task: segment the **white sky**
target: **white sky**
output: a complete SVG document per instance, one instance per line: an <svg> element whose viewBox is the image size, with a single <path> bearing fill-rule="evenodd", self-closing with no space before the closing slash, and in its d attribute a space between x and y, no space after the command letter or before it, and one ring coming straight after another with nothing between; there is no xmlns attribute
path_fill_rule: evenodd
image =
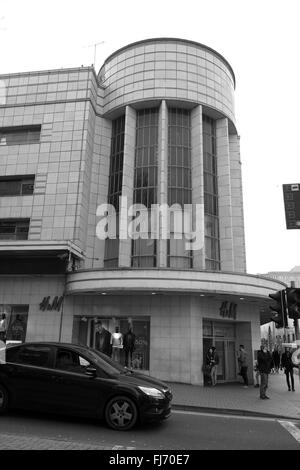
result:
<svg viewBox="0 0 300 470"><path fill-rule="evenodd" d="M300 0L177 0L81 0L0 0L0 73L8 73L90 65L94 62L94 47L86 47L104 40L97 48L96 65L97 71L108 56L117 49L135 41L156 37L176 37L197 41L215 49L229 61L236 75L236 114L238 131L241 137L241 151L243 182L247 263L247 271L254 274L277 270L287 271L300 263L300 230L286 230L282 190L282 184L300 183L300 24Z"/></svg>

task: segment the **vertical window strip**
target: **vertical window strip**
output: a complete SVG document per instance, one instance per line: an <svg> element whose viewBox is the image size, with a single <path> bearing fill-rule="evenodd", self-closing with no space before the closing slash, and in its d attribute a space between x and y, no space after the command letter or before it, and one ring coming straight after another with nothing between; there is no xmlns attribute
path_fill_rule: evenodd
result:
<svg viewBox="0 0 300 470"><path fill-rule="evenodd" d="M192 200L191 154L191 124L190 111L178 108L169 108L168 113L168 205L180 204L183 210L185 204L191 204ZM193 261L192 252L185 250L185 240L183 235L182 240L174 240L174 234L171 233L171 237L167 245L168 267L188 269L193 267Z"/></svg>
<svg viewBox="0 0 300 470"><path fill-rule="evenodd" d="M119 198L122 193L123 165L124 149L125 119L125 115L124 115L113 121L112 126L111 151L110 158L109 186L108 193L108 203L114 206L118 219L119 207ZM105 245L104 266L107 268L118 266L119 248L119 239L111 239L107 238L105 241Z"/></svg>
<svg viewBox="0 0 300 470"><path fill-rule="evenodd" d="M214 120L207 116L203 115L203 147L204 169L204 202L205 224L205 249L206 257L205 261L206 265L206 269L216 271L221 269L220 259L219 219L218 194L217 169L216 140L216 128Z"/></svg>
<svg viewBox="0 0 300 470"><path fill-rule="evenodd" d="M158 155L158 109L153 108L137 111L135 160L134 179L134 187L133 198L134 204L142 204L150 210L152 205L157 203L157 179L158 164L157 159ZM138 238L137 240L132 240L132 267L156 267L156 251L157 249L156 240ZM148 227L150 232L150 224Z"/></svg>

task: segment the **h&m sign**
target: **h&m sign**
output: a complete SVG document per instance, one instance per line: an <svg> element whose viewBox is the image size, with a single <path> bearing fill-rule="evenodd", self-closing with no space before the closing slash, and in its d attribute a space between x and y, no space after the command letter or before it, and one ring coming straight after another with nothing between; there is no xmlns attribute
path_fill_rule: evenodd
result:
<svg viewBox="0 0 300 470"><path fill-rule="evenodd" d="M50 300L50 296L46 297L44 297L42 301L39 305L40 309L41 310L45 311L46 310L57 310L59 311L62 304L63 298L63 296L57 297L59 296L55 296L52 302Z"/></svg>
<svg viewBox="0 0 300 470"><path fill-rule="evenodd" d="M223 301L220 308L220 316L230 318L236 319L237 313L237 304L232 302L224 301Z"/></svg>

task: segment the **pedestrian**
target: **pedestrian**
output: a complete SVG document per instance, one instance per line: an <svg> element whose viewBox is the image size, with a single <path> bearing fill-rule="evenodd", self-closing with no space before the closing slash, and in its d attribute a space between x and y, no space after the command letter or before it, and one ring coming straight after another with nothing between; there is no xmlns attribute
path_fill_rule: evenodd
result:
<svg viewBox="0 0 300 470"><path fill-rule="evenodd" d="M266 345L262 346L261 346L260 351L258 351L257 356L257 360L258 368L260 375L260 398L263 399L268 399L270 398L266 395L266 391L268 387L268 377L271 371L272 363L272 358L271 354L268 350Z"/></svg>
<svg viewBox="0 0 300 470"><path fill-rule="evenodd" d="M294 365L292 361L292 357L291 348L287 347L286 346L285 351L282 355L281 362L283 368L286 375L286 380L288 388L288 391L291 391L290 381L289 378L291 379L292 391L295 391L294 384L294 380L293 369Z"/></svg>
<svg viewBox="0 0 300 470"><path fill-rule="evenodd" d="M130 326L127 332L124 336L123 341L123 348L125 352L125 366L128 367L132 367L133 353L135 349L135 343L136 337L132 330L132 327Z"/></svg>
<svg viewBox="0 0 300 470"><path fill-rule="evenodd" d="M240 375L242 376L244 383L244 388L248 388L248 377L247 373L248 369L248 364L247 353L244 347L244 345L240 345L239 347L238 364L239 362L240 371Z"/></svg>
<svg viewBox="0 0 300 470"><path fill-rule="evenodd" d="M210 368L210 372L211 386L215 386L217 382L217 367L219 363L219 358L215 347L210 347L207 353L206 358L206 363Z"/></svg>
<svg viewBox="0 0 300 470"><path fill-rule="evenodd" d="M272 355L273 362L274 366L275 373L279 374L280 359L280 355L278 351L277 347L275 347L273 352Z"/></svg>
<svg viewBox="0 0 300 470"><path fill-rule="evenodd" d="M101 320L97 319L95 323L95 349L110 357L111 355L111 333L107 330L104 327Z"/></svg>

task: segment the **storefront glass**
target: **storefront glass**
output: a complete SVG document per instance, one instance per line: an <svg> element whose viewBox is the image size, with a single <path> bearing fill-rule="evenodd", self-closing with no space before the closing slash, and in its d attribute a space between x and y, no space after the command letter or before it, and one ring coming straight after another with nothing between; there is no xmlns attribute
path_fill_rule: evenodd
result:
<svg viewBox="0 0 300 470"><path fill-rule="evenodd" d="M217 370L217 375L218 381L225 382L236 381L236 347L235 343L236 339L236 324L229 322L215 322L207 320L203 320L203 359L205 362L207 353L210 347L215 346L219 358L219 362ZM204 376L204 380L205 384L209 383L209 376Z"/></svg>
<svg viewBox="0 0 300 470"><path fill-rule="evenodd" d="M150 317L112 317L110 318L97 316L74 316L72 342L98 349L111 357L113 354L113 340L112 336L117 330L122 336L123 347L118 351L118 355L114 355L121 365L126 365L134 369L145 370L149 370L150 340ZM130 346L129 338L128 334L130 329L134 336L130 336L133 340L134 346ZM99 325L101 321L102 330L99 337Z"/></svg>
<svg viewBox="0 0 300 470"><path fill-rule="evenodd" d="M6 343L24 342L26 338L27 323L28 319L28 315L29 305L0 305L0 340L6 340Z"/></svg>

